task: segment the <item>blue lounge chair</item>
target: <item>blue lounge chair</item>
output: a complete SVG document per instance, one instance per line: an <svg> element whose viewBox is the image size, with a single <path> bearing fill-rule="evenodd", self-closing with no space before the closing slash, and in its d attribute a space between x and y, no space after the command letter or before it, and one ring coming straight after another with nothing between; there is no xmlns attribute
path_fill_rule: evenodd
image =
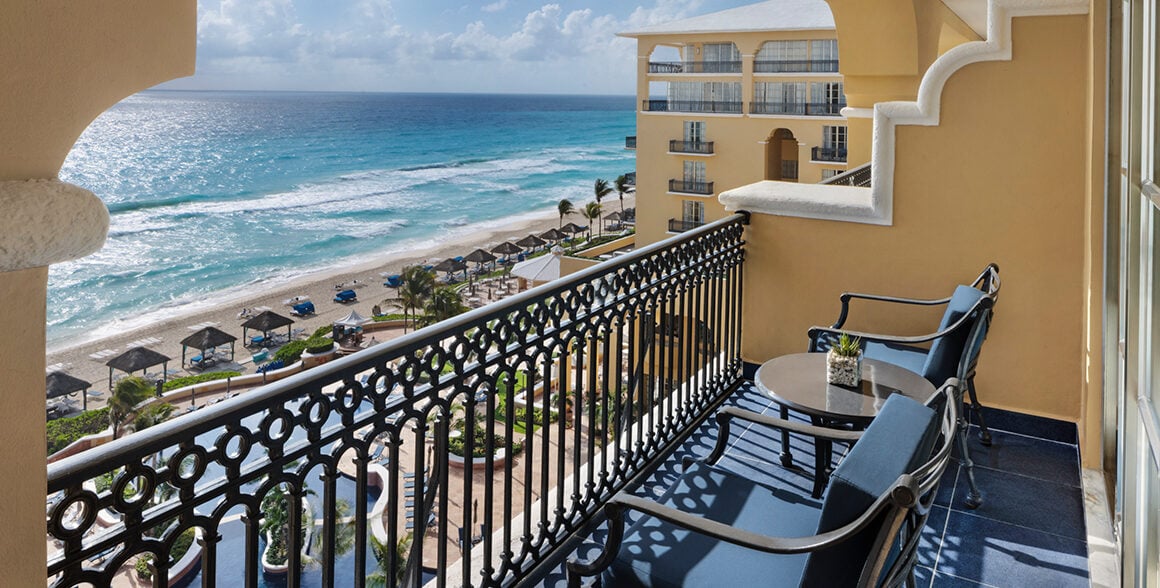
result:
<svg viewBox="0 0 1160 588"><path fill-rule="evenodd" d="M357 294L352 290L344 290L339 292L338 292L334 298L334 302L340 303L357 302Z"/></svg>
<svg viewBox="0 0 1160 588"><path fill-rule="evenodd" d="M387 276L384 286L394 288L399 288L402 284L402 279L401 275L396 274L394 275Z"/></svg>
<svg viewBox="0 0 1160 588"><path fill-rule="evenodd" d="M306 301L292 306L291 314L298 316L305 316L315 313L315 307L311 301Z"/></svg>

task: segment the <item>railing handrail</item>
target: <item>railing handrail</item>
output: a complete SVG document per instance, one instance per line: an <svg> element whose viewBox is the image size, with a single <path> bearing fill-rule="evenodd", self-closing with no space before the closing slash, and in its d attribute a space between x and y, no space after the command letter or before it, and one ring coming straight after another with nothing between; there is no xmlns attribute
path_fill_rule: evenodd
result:
<svg viewBox="0 0 1160 588"><path fill-rule="evenodd" d="M698 140L692 141L676 139L669 142L669 151L685 153L697 153L704 154L713 153L714 149L714 141L708 141Z"/></svg>
<svg viewBox="0 0 1160 588"><path fill-rule="evenodd" d="M155 452L151 448L156 442L175 437L187 437L219 428L229 423L232 416L246 408L264 404L281 396L295 393L305 385L333 376L369 369L374 359L402 350L406 353L426 346L431 340L440 340L460 331L479 326L524 306L530 301L567 290L571 286L595 280L671 246L677 242L738 222L747 223L748 214L739 212L698 228L696 233L686 233L659 241L493 303L467 312L345 357L340 358L240 395L231 399L161 423L135 433L60 460L48 466L48 483L50 492L87 480L104 473L99 463L110 461L140 460Z"/></svg>
<svg viewBox="0 0 1160 588"><path fill-rule="evenodd" d="M649 99L642 102L643 111L668 112L704 112L734 114L741 114L743 101L687 100Z"/></svg>
<svg viewBox="0 0 1160 588"><path fill-rule="evenodd" d="M691 181L679 179L669 179L669 191L683 192L706 195L714 193L714 181Z"/></svg>
<svg viewBox="0 0 1160 588"><path fill-rule="evenodd" d="M754 60L754 73L835 73L839 71L839 61L835 59L803 59L795 60L776 59L772 60Z"/></svg>

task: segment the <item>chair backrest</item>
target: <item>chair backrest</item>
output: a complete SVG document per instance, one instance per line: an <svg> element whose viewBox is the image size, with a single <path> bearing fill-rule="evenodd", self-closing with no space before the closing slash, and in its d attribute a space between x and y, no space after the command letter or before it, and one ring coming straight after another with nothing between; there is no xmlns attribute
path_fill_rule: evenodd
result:
<svg viewBox="0 0 1160 588"><path fill-rule="evenodd" d="M922 376L939 387L950 377L964 378L973 370L989 327L990 318L999 293L1000 285L997 265L989 264L971 286L959 285L947 304L938 328L939 332L955 327L953 331L933 341L922 369Z"/></svg>
<svg viewBox="0 0 1160 588"><path fill-rule="evenodd" d="M817 532L822 533L833 531L851 523L868 511L881 498L893 492L900 478L922 469L931 457L935 443L939 436L939 416L934 410L900 394L895 394L888 398L877 416L832 475L822 506ZM802 576L802 586L855 586L863 572L861 563L873 560L883 532L883 525L891 521L891 512L881 512L878 521L836 546L811 553ZM890 509L897 515L896 505Z"/></svg>

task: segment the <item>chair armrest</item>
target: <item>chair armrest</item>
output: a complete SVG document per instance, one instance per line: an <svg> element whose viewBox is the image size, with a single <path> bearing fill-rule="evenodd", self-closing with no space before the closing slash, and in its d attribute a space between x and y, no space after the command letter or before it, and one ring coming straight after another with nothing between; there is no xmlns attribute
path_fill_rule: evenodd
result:
<svg viewBox="0 0 1160 588"><path fill-rule="evenodd" d="M857 441L862 436L862 431L852 431L822 427L795 422L734 407L727 407L718 411L715 417L719 427L716 444L711 452L702 461L711 464L716 462L723 454L729 442L730 423L732 419L739 419L780 430L806 435L819 439L834 441L851 442Z"/></svg>
<svg viewBox="0 0 1160 588"><path fill-rule="evenodd" d="M899 336L883 334L868 333L837 328L816 326L810 328L807 333L810 341L808 350L812 352L819 351L818 344L819 337L825 333L835 337L842 334L858 338L864 341L871 341L887 343L914 344L929 342L943 337L958 330L969 326L969 322L976 313L984 312L992 307L994 299L983 297L956 321L942 330L930 334L914 336Z"/></svg>
<svg viewBox="0 0 1160 588"><path fill-rule="evenodd" d="M951 297L947 297L938 299L916 299L850 292L846 292L840 295L841 309L839 319L832 326L832 328L841 328L844 324L848 317L849 311L849 304L852 299L858 299L872 301L914 305L931 306L945 304L950 301Z"/></svg>
<svg viewBox="0 0 1160 588"><path fill-rule="evenodd" d="M624 537L624 515L628 509L638 511L690 531L747 548L774 554L796 554L812 552L839 544L853 536L875 522L881 512L889 505L912 506L917 499L917 485L911 476L905 474L898 479L890 490L881 496L855 520L833 531L805 537L773 537L751 532L669 507L644 498L621 492L614 496L603 509L609 524L609 531L604 549L593 562L585 563L571 557L566 564L569 588L579 588L582 576L596 575L611 565L619 551ZM894 525L894 520L883 523Z"/></svg>

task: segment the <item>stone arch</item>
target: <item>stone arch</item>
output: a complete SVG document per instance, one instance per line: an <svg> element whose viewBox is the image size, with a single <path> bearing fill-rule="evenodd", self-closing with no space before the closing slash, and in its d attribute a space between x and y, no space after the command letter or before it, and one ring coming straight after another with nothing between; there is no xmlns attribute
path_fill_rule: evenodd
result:
<svg viewBox="0 0 1160 588"><path fill-rule="evenodd" d="M765 174L765 180L789 181L796 182L797 178L798 153L797 140L790 129L782 127L773 130L766 141Z"/></svg>

